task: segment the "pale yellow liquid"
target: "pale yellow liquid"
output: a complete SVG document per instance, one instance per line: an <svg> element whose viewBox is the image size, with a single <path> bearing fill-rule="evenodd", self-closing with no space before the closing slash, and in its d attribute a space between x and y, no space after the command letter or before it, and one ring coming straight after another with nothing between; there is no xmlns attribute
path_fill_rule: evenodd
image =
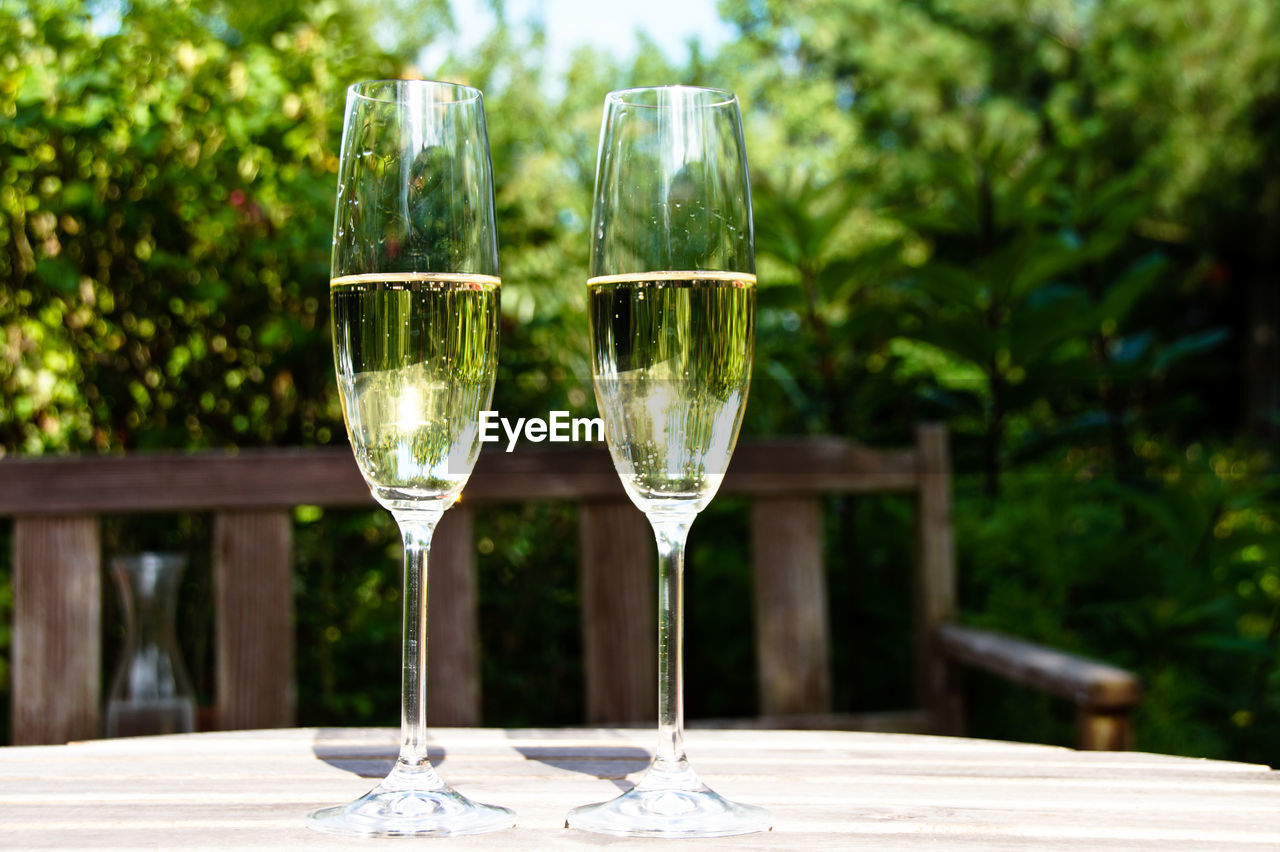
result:
<svg viewBox="0 0 1280 852"><path fill-rule="evenodd" d="M496 373L500 279L488 276L402 273L340 277L331 281L331 303L337 375L345 420L357 463L377 499L390 508L406 508L423 499L455 500L469 477L479 451L478 413L490 406Z"/></svg>
<svg viewBox="0 0 1280 852"><path fill-rule="evenodd" d="M756 279L746 273L674 271L594 278L588 281L594 387L613 460L629 496L643 511L682 514L700 511L716 493L736 443L748 391L753 352Z"/></svg>

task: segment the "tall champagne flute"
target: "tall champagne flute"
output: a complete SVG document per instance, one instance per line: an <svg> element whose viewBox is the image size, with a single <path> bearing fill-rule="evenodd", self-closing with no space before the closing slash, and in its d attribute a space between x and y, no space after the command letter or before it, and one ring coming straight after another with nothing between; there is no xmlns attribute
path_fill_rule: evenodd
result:
<svg viewBox="0 0 1280 852"><path fill-rule="evenodd" d="M378 502L392 512L404 540L404 594L401 747L392 771L377 787L352 803L311 813L308 824L317 830L350 835L461 835L512 827L515 813L507 809L473 802L444 784L429 761L426 730L427 556L433 532L444 511L457 500L479 455L478 414L489 406L495 381L500 287L491 169L481 92L466 86L424 81L371 81L348 88L338 180L330 293L336 369L345 422L358 466Z"/></svg>
<svg viewBox="0 0 1280 852"><path fill-rule="evenodd" d="M771 828L772 815L762 808L730 802L707 787L691 769L683 747L682 662L682 588L685 539L691 523L716 493L735 446L748 390L754 343L755 276L751 203L738 102L731 92L671 85L620 91L607 95L601 133L591 231L591 277L588 282L594 388L613 461L629 497L648 517L659 545L658 598L659 741L654 760L638 786L612 801L577 808L568 814L568 827L614 834L684 837L733 835Z"/></svg>

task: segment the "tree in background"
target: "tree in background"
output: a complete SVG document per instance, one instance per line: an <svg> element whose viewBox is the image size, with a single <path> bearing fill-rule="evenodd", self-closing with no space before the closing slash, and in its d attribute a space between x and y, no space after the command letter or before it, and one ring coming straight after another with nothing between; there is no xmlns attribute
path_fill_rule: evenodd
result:
<svg viewBox="0 0 1280 852"><path fill-rule="evenodd" d="M1252 258L1233 267L1260 267L1280 221L1250 216L1246 239L1228 238L1205 217L1207 209L1255 210L1274 194L1275 173L1257 129L1274 126L1279 54L1274 5L1260 0L1196 0L1154 7L1140 2L817 0L809 3L738 2L725 7L743 34L730 56L759 71L743 73L753 109L771 128L758 191L762 250L779 263L775 282L803 293L801 317L818 349L828 409L825 426L842 432L852 424L843 408L889 368L899 389L912 377L929 376L924 413L949 417L961 434L972 434L991 497L1010 458L1058 443L1050 433L1103 434L1119 471L1131 469L1133 428L1178 425L1186 435L1207 427L1230 433L1245 413L1222 403L1207 417L1186 408L1187 389L1224 400L1245 383L1203 374L1171 392L1163 380L1176 364L1225 341L1224 323L1243 339L1246 323L1240 306L1256 288L1246 277L1231 281L1223 259L1239 243L1252 245ZM896 327L876 311L901 315ZM871 311L877 334L860 322Z"/></svg>

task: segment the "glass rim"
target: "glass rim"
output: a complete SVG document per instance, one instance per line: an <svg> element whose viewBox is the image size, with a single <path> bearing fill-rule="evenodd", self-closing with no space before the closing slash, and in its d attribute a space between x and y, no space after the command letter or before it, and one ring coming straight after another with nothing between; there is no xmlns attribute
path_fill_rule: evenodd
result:
<svg viewBox="0 0 1280 852"><path fill-rule="evenodd" d="M659 110L668 109L706 109L736 105L738 101L736 94L728 90L712 87L694 86L682 84L666 84L668 85L632 87L609 92L606 96L606 104L620 104L625 106ZM697 93L714 98L711 102L682 105L678 107L670 104L647 103L639 100L632 100L628 96L644 93L664 92L665 91L681 91Z"/></svg>
<svg viewBox="0 0 1280 852"><path fill-rule="evenodd" d="M419 79L386 78L360 81L347 86L348 97L379 103L396 103L398 98L375 94L372 90L384 87L432 88L453 93L454 97L440 101L440 105L465 104L482 101L482 94L479 89L465 84L445 81Z"/></svg>

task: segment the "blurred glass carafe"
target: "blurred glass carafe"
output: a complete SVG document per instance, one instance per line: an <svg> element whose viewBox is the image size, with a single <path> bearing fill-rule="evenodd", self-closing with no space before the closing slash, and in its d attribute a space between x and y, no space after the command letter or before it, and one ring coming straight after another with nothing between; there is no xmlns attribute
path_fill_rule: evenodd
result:
<svg viewBox="0 0 1280 852"><path fill-rule="evenodd" d="M126 628L125 647L113 679L107 706L105 735L116 737L189 732L194 730L195 705L194 692L183 665L175 634L175 619L178 587L187 560L177 553L148 553L112 558L111 567L119 591Z"/></svg>

